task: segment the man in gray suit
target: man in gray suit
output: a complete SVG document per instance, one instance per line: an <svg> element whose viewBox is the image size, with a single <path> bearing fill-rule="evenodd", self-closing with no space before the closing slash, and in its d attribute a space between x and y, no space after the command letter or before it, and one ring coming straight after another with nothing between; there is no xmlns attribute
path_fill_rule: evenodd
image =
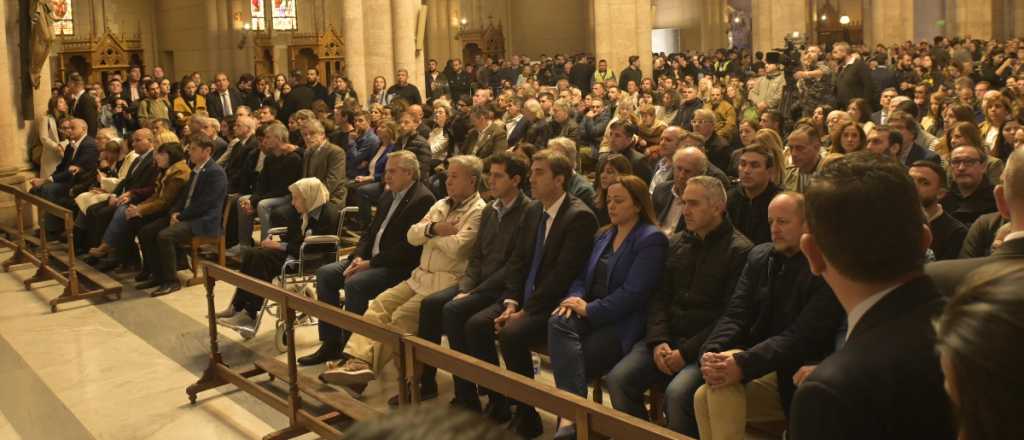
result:
<svg viewBox="0 0 1024 440"><path fill-rule="evenodd" d="M312 119L301 128L301 134L306 146L303 156L302 177L314 177L319 179L329 191L329 203L339 211L344 208L347 194L346 161L346 155L342 148L329 142L326 137L324 127L320 121ZM289 203L274 208L271 218L272 226L284 225L294 209Z"/></svg>
<svg viewBox="0 0 1024 440"><path fill-rule="evenodd" d="M484 159L497 152L504 151L507 147L507 140L505 127L502 123L493 121L494 117L493 111L487 106L479 105L473 107L469 113L469 117L474 129L466 143L469 147L465 154L471 154Z"/></svg>
<svg viewBox="0 0 1024 440"><path fill-rule="evenodd" d="M957 287L974 270L987 264L1006 259L1024 258L1024 150L1016 150L1008 158L1003 174L1003 182L994 189L997 206L1002 215L1010 218L1010 233L1004 237L1001 245L990 256L956 260L949 260L932 263L926 266L926 271L932 278L942 294L948 297L955 293Z"/></svg>

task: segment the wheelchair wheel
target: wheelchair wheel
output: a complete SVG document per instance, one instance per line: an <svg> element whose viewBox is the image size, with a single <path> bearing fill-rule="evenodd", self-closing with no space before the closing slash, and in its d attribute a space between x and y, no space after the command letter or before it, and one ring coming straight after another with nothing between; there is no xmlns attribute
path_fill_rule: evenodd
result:
<svg viewBox="0 0 1024 440"><path fill-rule="evenodd" d="M275 347L279 353L285 353L287 349L289 343L283 320L277 320L275 327Z"/></svg>

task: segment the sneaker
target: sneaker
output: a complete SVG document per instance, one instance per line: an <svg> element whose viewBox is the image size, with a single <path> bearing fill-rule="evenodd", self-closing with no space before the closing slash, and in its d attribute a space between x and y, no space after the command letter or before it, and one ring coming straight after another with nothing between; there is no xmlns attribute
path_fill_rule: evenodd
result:
<svg viewBox="0 0 1024 440"><path fill-rule="evenodd" d="M249 313L237 313L232 316L227 318L221 318L217 320L218 323L239 332L245 340L253 337L256 331L255 327L256 321L247 314Z"/></svg>
<svg viewBox="0 0 1024 440"><path fill-rule="evenodd" d="M365 384L375 379L375 374L367 363L359 359L351 358L342 364L334 363L328 363L328 369L321 374L321 379L327 383L343 385Z"/></svg>

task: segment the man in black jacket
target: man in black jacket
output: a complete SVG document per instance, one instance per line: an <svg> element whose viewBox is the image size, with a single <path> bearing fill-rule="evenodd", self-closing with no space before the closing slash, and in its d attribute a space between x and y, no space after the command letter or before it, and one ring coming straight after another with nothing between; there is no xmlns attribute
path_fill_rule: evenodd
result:
<svg viewBox="0 0 1024 440"><path fill-rule="evenodd" d="M281 109L277 114L277 119L283 123L287 124L292 114L304 109L311 109L313 101L316 101L316 94L314 90L304 83L305 79L301 72L297 71L293 73L293 89L285 98Z"/></svg>
<svg viewBox="0 0 1024 440"><path fill-rule="evenodd" d="M598 225L594 214L582 201L565 192L567 181L573 170L573 165L563 154L549 150L542 150L534 155L529 179L535 202L527 208L507 272L501 291L500 301L473 315L465 325L466 345L468 352L479 359L498 364L495 341L499 341L506 368L529 378L534 376L530 347L546 343L548 318L584 266ZM539 415L533 407L520 403L509 427L524 438L538 437L543 431ZM505 397L492 393L488 413L495 415L508 411Z"/></svg>
<svg viewBox="0 0 1024 440"><path fill-rule="evenodd" d="M70 192L76 175L87 175L97 169L99 156L96 140L91 136L87 134L88 128L86 120L76 118L71 120L68 144L64 151L62 160L48 179L34 178L30 180L31 188L30 192L56 204L70 208L74 205ZM63 219L47 213L44 217L44 226L47 232L51 233L50 239L54 239L63 230L64 224Z"/></svg>
<svg viewBox="0 0 1024 440"><path fill-rule="evenodd" d="M206 97L209 116L222 122L226 117L234 115L238 107L244 104L243 97L237 90L232 88L230 82L226 73L220 72L215 75L214 84L214 88Z"/></svg>
<svg viewBox="0 0 1024 440"><path fill-rule="evenodd" d="M619 79L619 90L626 90L629 81L633 81L637 87L639 87L642 79L642 72L639 66L640 61L640 57L636 55L633 55L628 58L629 65L621 72Z"/></svg>
<svg viewBox="0 0 1024 440"><path fill-rule="evenodd" d="M316 271L317 294L319 301L341 308L339 291L345 289L345 300L344 307L347 311L361 315L365 312L370 301L382 292L408 278L413 269L419 264L421 248L410 245L405 236L409 228L421 220L435 202L435 198L426 186L421 183L419 177L419 163L411 152L401 152L389 153L384 179L386 190L378 202L378 209L369 229L362 236L355 250L347 260L326 265ZM339 359L351 334L325 322L319 322L319 336L323 344L316 352L298 359L300 365L313 365Z"/></svg>
<svg viewBox="0 0 1024 440"><path fill-rule="evenodd" d="M633 170L633 174L643 179L646 183L650 183L654 174L651 166L647 158L637 150L636 145L638 138L638 127L632 123L626 120L619 120L610 124L608 129L610 137L610 147L612 152L621 154L629 160ZM603 167L603 162L596 168L600 171Z"/></svg>
<svg viewBox="0 0 1024 440"><path fill-rule="evenodd" d="M289 186L302 177L302 157L297 151L297 147L288 143L288 130L283 124L273 123L265 129L261 147L266 153L262 169L250 194L239 197L237 201L237 215L238 247L232 248L231 253L237 254L242 246L254 246L253 236L253 218L258 215L261 224L260 243L267 238L267 232L271 226L271 214L276 207L289 205L291 201Z"/></svg>
<svg viewBox="0 0 1024 440"><path fill-rule="evenodd" d="M797 193L783 193L774 198L767 209L772 228L772 242L757 245L749 253L746 265L727 308L702 347L701 370L706 383L695 394L695 410L701 438L743 439L747 421L784 421L794 390L793 376L801 365L817 363L832 352L843 313L831 290L821 277L813 275L800 249L800 241L805 229L804 197Z"/></svg>
<svg viewBox="0 0 1024 440"><path fill-rule="evenodd" d="M944 296L950 297L966 276L981 266L1001 260L1024 258L1024 223L1024 150L1016 150L1008 158L1003 177L1003 183L994 190L1001 214L1010 218L1010 233L1003 238L1003 243L988 256L957 260L945 261L930 264L925 268ZM972 228L973 233L979 223L1000 223L997 219L1000 214L996 214L990 218L979 219Z"/></svg>
<svg viewBox="0 0 1024 440"><path fill-rule="evenodd" d="M768 148L757 144L752 144L740 150L738 159L739 184L728 193L727 211L731 220L737 229L750 239L752 243L759 244L772 241L768 217L768 206L771 201L780 190L771 179L776 174L777 166L774 162L774 157Z"/></svg>
<svg viewBox="0 0 1024 440"><path fill-rule="evenodd" d="M419 89L415 85L408 83L408 79L409 75L407 70L403 68L396 71L396 83L387 89L386 95L388 104L392 103L395 99L401 99L405 101L407 105L418 104L423 103Z"/></svg>
<svg viewBox="0 0 1024 440"><path fill-rule="evenodd" d="M874 83L867 65L859 54L853 52L849 44L845 42L840 42L833 45L832 56L839 65L835 83L838 108L845 109L848 105L849 101L855 98L865 99L869 103L873 103L876 94Z"/></svg>
<svg viewBox="0 0 1024 440"><path fill-rule="evenodd" d="M725 214L726 194L721 182L709 175L690 178L683 193L686 230L672 237L661 287L653 295L649 307L646 339L638 342L607 376L607 386L614 408L640 418L645 418L644 393L654 385L668 384L665 394L668 428L696 438L697 427L693 411L693 394L703 382L698 363L700 349L725 307L735 288L752 245L742 234L735 230Z"/></svg>
<svg viewBox="0 0 1024 440"><path fill-rule="evenodd" d="M938 358L932 321L943 305L938 290L922 269L930 237L914 185L903 166L893 159L862 151L844 156L826 165L806 191L808 230L800 244L813 272L824 277L847 314L848 332L842 348L823 361L797 388L790 413L789 438L793 440L820 439L922 439L953 440L956 434Z"/></svg>
<svg viewBox="0 0 1024 440"><path fill-rule="evenodd" d="M154 135L147 127L134 131L132 137L131 146L138 156L129 168L128 173L125 178L120 181L111 193L107 201L97 203L89 207L84 214L76 218L76 227L82 230L75 237L82 237L82 247L88 248L99 244L106 229L118 207L122 205L139 203L153 191L158 170L153 155L154 143Z"/></svg>
<svg viewBox="0 0 1024 440"><path fill-rule="evenodd" d="M967 233L967 227L943 210L943 206L939 204L939 200L944 196L948 188L946 172L942 167L930 161L924 160L919 160L910 167L909 174L915 183L920 200L928 221L933 237L930 247L934 253L936 260L957 259Z"/></svg>
<svg viewBox="0 0 1024 440"><path fill-rule="evenodd" d="M456 58L451 61L451 71L444 74L447 76L451 99L453 102L458 100L464 96L469 96L472 92L471 88L472 80L468 74L464 70L461 60Z"/></svg>
<svg viewBox="0 0 1024 440"><path fill-rule="evenodd" d="M84 80L79 74L75 73L70 76L68 83L69 91L71 95L68 102L70 111L73 117L81 119L85 121L87 125L87 132L90 137L95 137L99 126L99 105L95 97L86 92Z"/></svg>
<svg viewBox="0 0 1024 440"><path fill-rule="evenodd" d="M495 200L484 208L477 238L464 276L457 285L434 294L424 299L421 304L418 336L439 344L443 333L447 335L450 348L467 353L465 325L470 317L487 307L494 305L502 293L509 261L517 240L522 234L523 218L531 201L520 189L527 176L528 168L524 158L504 152L489 156L486 162L488 186ZM478 412L482 410L475 384L455 377L455 401L459 406ZM437 397L436 368L425 367L421 379L421 399ZM487 410L497 422L507 421L510 416L507 407L492 407ZM397 407L398 399L396 395L389 403Z"/></svg>

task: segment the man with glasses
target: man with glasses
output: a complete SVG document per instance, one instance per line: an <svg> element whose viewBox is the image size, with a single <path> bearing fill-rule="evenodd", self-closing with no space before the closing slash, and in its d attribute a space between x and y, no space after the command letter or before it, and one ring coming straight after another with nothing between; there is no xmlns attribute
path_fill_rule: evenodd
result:
<svg viewBox="0 0 1024 440"><path fill-rule="evenodd" d="M704 149L706 154L713 165L722 170L729 170L732 153L732 149L728 140L715 131L717 117L715 113L706 108L696 110L692 123L694 131L705 139ZM734 175L734 171L730 173Z"/></svg>
<svg viewBox="0 0 1024 440"><path fill-rule="evenodd" d="M992 185L985 176L985 163L988 157L980 146L964 145L954 149L951 153L949 164L955 184L941 201L942 209L968 227L982 214L997 211Z"/></svg>

